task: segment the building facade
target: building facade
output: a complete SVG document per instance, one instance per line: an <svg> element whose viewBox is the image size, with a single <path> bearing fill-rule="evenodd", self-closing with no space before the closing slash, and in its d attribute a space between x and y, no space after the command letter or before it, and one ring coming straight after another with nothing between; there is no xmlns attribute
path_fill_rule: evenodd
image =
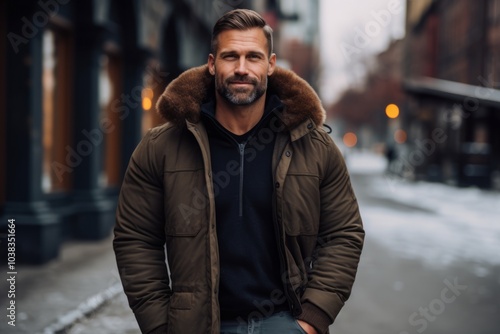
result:
<svg viewBox="0 0 500 334"><path fill-rule="evenodd" d="M474 186L500 189L500 133L496 130L500 125L500 0L480 0L476 1L460 0L408 0L407 5L407 22L404 57L404 88L410 97L404 120L412 145L404 158L404 169L418 179L434 180L460 186Z"/></svg>
<svg viewBox="0 0 500 334"><path fill-rule="evenodd" d="M319 17L319 0L306 1L290 0L280 0L280 8L279 39L277 43L278 58L284 60L283 66L288 67L307 81L318 91L319 78L320 74L320 59L319 54L320 40Z"/></svg>
<svg viewBox="0 0 500 334"><path fill-rule="evenodd" d="M57 0L0 1L0 33L6 37L0 45L0 168L0 245L5 253L8 219L16 219L16 256L18 261L37 264L57 258L62 244L69 240L100 240L109 236L113 227L115 210L120 184L132 152L146 131L162 122L155 110L156 101L168 83L186 69L206 63L210 48L211 29L218 18L227 11L237 8L251 8L262 14L275 30L275 38L279 40L280 22L284 17L278 0L202 0L99 0L79 1Z"/></svg>
<svg viewBox="0 0 500 334"><path fill-rule="evenodd" d="M183 70L205 63L209 52L211 28L221 13L232 8L221 1L112 0L76 1L58 0L35 1L1 1L0 27L3 38L0 48L0 122L1 126L0 155L0 230L3 249L5 245L8 219L16 219L16 254L18 262L41 263L57 257L62 243L67 239L98 240L108 237L114 223L114 212L120 183L131 154L146 129L160 122L154 111L155 100L170 81ZM241 0L237 5L246 6Z"/></svg>
<svg viewBox="0 0 500 334"><path fill-rule="evenodd" d="M356 137L356 148L382 150L386 147L392 147L401 139L396 137L401 130L401 124L399 114L393 120L387 116L385 111L388 105L394 105L401 109L405 106L405 98L402 88L402 66L403 40L393 40L384 51L375 56L368 69L362 85L352 87L344 91L336 102L329 107L327 111L330 117L336 118L336 130L342 138L346 133L354 133Z"/></svg>

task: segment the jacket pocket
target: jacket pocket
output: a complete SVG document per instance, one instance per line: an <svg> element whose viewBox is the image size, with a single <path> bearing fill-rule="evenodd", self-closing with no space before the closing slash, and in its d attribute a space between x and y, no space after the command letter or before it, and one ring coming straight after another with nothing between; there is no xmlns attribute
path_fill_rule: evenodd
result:
<svg viewBox="0 0 500 334"><path fill-rule="evenodd" d="M190 310L192 306L193 300L194 297L192 292L174 292L170 299L170 309L185 310Z"/></svg>
<svg viewBox="0 0 500 334"><path fill-rule="evenodd" d="M174 292L169 302L168 315L168 322L169 326L168 331L169 334L189 333L203 333L207 326L207 320L202 312L203 308L195 304L195 296L194 292L176 291L178 292Z"/></svg>
<svg viewBox="0 0 500 334"><path fill-rule="evenodd" d="M169 220L167 219L166 223L166 227L165 231L167 236L180 237L192 237L196 236L199 232L201 228L201 220L192 220L188 221L178 220Z"/></svg>
<svg viewBox="0 0 500 334"><path fill-rule="evenodd" d="M282 206L283 210L283 219L286 234L290 236L315 236L318 232L320 212L319 178L315 174L288 174L284 185Z"/></svg>
<svg viewBox="0 0 500 334"><path fill-rule="evenodd" d="M192 237L197 235L200 231L203 222L206 221L207 214L207 210L210 204L205 184L204 169L188 170L171 172L165 173L164 181L165 185L165 231L168 236L181 237Z"/></svg>

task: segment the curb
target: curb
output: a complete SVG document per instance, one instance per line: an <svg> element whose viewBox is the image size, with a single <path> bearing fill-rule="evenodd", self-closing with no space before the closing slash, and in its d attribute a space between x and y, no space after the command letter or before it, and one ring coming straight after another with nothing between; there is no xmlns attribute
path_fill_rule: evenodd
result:
<svg viewBox="0 0 500 334"><path fill-rule="evenodd" d="M56 321L36 334L59 334L63 333L76 322L82 319L100 307L106 302L113 298L123 291L122 284L118 282L108 288L89 298L85 301L79 304L77 308L59 317Z"/></svg>

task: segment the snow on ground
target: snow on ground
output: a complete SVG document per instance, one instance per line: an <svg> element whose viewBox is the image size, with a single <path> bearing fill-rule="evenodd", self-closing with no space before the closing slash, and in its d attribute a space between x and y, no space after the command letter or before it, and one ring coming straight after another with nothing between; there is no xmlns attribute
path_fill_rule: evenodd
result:
<svg viewBox="0 0 500 334"><path fill-rule="evenodd" d="M346 159L351 174L370 174L369 185L363 191L369 195L402 205L391 207L367 203L360 208L363 217L368 238L372 237L404 257L422 259L428 263L439 266L452 264L457 261L470 261L476 264L474 270L478 276L486 275L487 271L482 265L500 265L500 191L486 191L474 188L459 188L437 183L419 182L409 182L385 175L384 172L386 165L385 159L372 153L362 152L349 152Z"/></svg>

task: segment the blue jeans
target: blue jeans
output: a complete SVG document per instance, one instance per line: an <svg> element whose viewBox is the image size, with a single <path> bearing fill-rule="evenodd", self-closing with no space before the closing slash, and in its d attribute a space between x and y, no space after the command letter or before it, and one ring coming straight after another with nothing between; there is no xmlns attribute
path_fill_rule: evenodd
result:
<svg viewBox="0 0 500 334"><path fill-rule="evenodd" d="M247 320L233 321L222 321L221 326L221 334L307 334L300 326L295 318L293 318L290 312L284 311L283 312L279 312L267 318L251 318Z"/></svg>

